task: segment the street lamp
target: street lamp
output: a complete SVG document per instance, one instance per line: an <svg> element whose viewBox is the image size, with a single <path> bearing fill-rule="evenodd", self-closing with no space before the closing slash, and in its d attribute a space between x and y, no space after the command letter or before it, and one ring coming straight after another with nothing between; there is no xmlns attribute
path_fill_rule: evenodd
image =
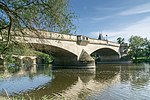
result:
<svg viewBox="0 0 150 100"><path fill-rule="evenodd" d="M108 43L107 36L106 34L106 40L108 45Z"/></svg>
<svg viewBox="0 0 150 100"><path fill-rule="evenodd" d="M106 41L107 39L107 34L106 36Z"/></svg>

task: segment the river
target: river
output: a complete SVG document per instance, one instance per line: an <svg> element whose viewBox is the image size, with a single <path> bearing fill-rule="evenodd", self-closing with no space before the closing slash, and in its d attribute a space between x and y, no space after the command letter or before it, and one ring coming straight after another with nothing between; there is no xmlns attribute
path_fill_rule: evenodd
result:
<svg viewBox="0 0 150 100"><path fill-rule="evenodd" d="M96 69L87 70L83 69L63 69L51 70L51 67L48 67L42 66L38 68L36 73L24 72L26 73L20 74L15 73L10 77L4 78L0 78L0 94L1 96L5 96L7 90L7 94L11 97L12 96L16 96L25 97L26 99L33 98L36 100L41 99L41 97L45 97L60 100L58 99L77 100L81 100L79 99L86 100L150 100L150 64L142 63L144 64L100 64L96 65Z"/></svg>

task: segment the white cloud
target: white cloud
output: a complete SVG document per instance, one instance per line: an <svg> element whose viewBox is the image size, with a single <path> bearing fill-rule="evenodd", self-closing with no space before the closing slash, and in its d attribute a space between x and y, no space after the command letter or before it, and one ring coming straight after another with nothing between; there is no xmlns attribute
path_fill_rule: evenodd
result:
<svg viewBox="0 0 150 100"><path fill-rule="evenodd" d="M150 38L150 16L146 17L143 19L133 24L128 26L129 27L125 27L121 29L118 29L123 31L113 31L109 30L107 31L103 31L102 33L105 37L106 33L108 35L108 39L110 39L112 41L117 41L115 40L119 37L122 37L126 39L124 40L128 41L129 38L133 35L136 36L134 35L140 36L144 38L147 37L149 40ZM98 38L98 36L100 32L92 32L88 34L88 36L94 38Z"/></svg>
<svg viewBox="0 0 150 100"><path fill-rule="evenodd" d="M105 20L112 17L113 16L104 16L102 17L92 17L90 20L93 22L98 22L104 20Z"/></svg>
<svg viewBox="0 0 150 100"><path fill-rule="evenodd" d="M96 7L94 8L98 11L114 11L119 9L121 8L109 7Z"/></svg>
<svg viewBox="0 0 150 100"><path fill-rule="evenodd" d="M150 12L150 3L145 3L147 4L143 4L132 8L127 10L120 13L120 15L126 16L127 15L132 15L145 13Z"/></svg>

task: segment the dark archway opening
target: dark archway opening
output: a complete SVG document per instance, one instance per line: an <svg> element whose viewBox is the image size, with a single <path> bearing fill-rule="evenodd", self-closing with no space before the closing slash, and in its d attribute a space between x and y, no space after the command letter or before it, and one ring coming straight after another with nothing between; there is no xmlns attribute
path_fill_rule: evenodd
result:
<svg viewBox="0 0 150 100"><path fill-rule="evenodd" d="M97 62L111 62L120 60L120 57L118 53L112 49L108 48L101 48L103 49L99 49L93 52L91 55L95 60Z"/></svg>
<svg viewBox="0 0 150 100"><path fill-rule="evenodd" d="M77 56L69 51L62 48L57 47L49 45L37 44L32 44L32 45L36 51L39 51L49 55L52 56L53 59L52 64L54 66L72 66L77 65L78 61L77 63Z"/></svg>

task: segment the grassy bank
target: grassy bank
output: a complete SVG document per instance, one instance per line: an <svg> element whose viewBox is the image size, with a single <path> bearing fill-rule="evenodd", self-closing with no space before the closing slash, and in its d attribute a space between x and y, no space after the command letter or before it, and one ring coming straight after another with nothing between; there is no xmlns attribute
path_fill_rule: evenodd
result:
<svg viewBox="0 0 150 100"><path fill-rule="evenodd" d="M133 62L136 63L149 62L150 62L150 56L149 58L145 57L139 57L136 59L132 59Z"/></svg>

